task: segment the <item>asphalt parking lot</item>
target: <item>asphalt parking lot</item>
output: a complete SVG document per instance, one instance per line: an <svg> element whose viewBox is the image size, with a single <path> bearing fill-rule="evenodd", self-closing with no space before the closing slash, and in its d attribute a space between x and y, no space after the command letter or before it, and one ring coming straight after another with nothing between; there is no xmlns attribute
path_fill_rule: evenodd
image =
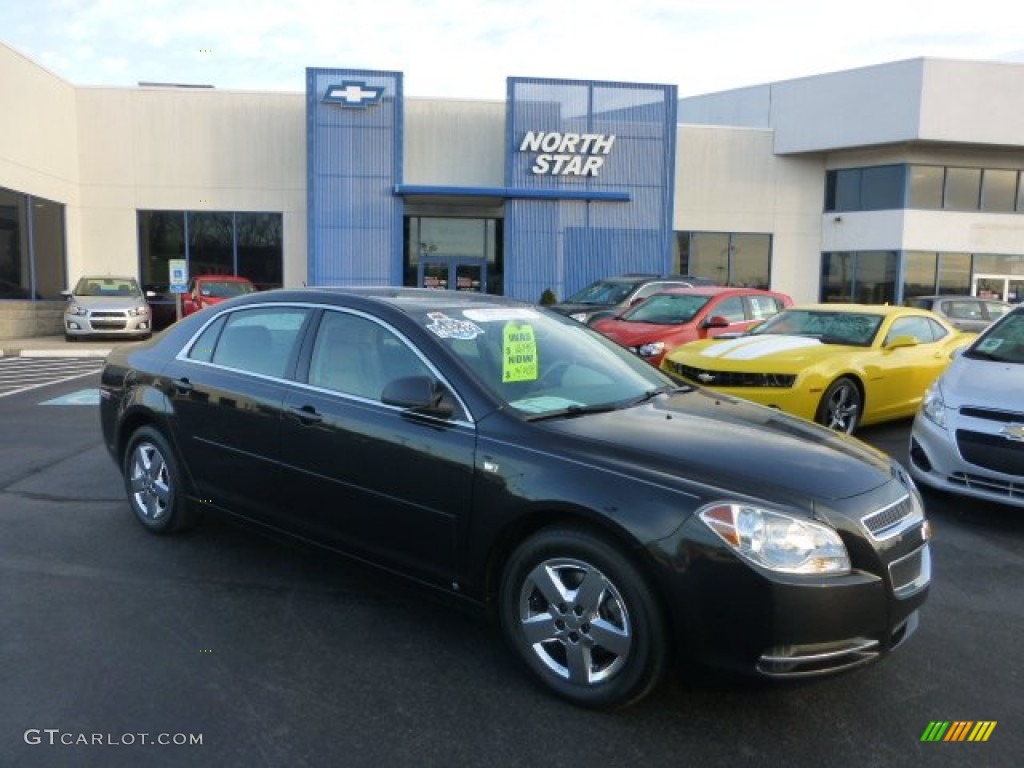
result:
<svg viewBox="0 0 1024 768"><path fill-rule="evenodd" d="M820 766L1017 765L1024 750L1024 699L1021 695L1024 623L1020 586L1024 565L1024 514L1006 507L931 495L926 499L934 528L934 579L919 631L895 654L879 664L837 677L796 684L774 685L686 672L632 710L596 715L555 701L518 669L492 626L390 576L292 544L283 544L212 519L187 535L162 538L147 534L131 517L118 473L101 445L94 394L97 376L88 374L0 398L0 766L576 766L581 764L671 766ZM996 722L984 743L921 741L931 723ZM862 438L905 461L908 422L864 430Z"/></svg>

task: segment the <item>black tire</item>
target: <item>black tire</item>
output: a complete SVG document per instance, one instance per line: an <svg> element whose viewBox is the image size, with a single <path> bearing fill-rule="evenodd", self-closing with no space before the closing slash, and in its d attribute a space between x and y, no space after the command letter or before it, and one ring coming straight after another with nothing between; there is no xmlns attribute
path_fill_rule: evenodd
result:
<svg viewBox="0 0 1024 768"><path fill-rule="evenodd" d="M848 434L853 434L859 425L862 416L863 400L860 390L856 382L850 378L845 376L837 379L827 388L821 399L816 416L816 421L832 430Z"/></svg>
<svg viewBox="0 0 1024 768"><path fill-rule="evenodd" d="M513 650L549 689L577 705L604 710L624 707L641 699L659 684L669 663L669 646L666 622L650 587L638 568L609 541L585 529L553 528L539 532L523 542L511 556L504 571L498 600L502 630Z"/></svg>
<svg viewBox="0 0 1024 768"><path fill-rule="evenodd" d="M183 530L195 524L194 511L190 508L183 485L183 477L175 454L162 434L153 427L143 426L135 431L128 442L123 461L123 474L130 505L137 520L149 531L159 534L167 534Z"/></svg>
<svg viewBox="0 0 1024 768"><path fill-rule="evenodd" d="M77 341L77 337L70 334L65 334L65 338L66 342L75 342Z"/></svg>

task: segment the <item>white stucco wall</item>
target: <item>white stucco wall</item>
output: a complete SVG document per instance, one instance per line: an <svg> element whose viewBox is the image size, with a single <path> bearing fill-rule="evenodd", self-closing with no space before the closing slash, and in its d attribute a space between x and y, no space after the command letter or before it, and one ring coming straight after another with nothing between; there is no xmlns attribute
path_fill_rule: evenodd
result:
<svg viewBox="0 0 1024 768"><path fill-rule="evenodd" d="M684 125L677 131L676 188L673 227L678 231L753 233L774 233L771 288L791 294L796 301L804 302L817 300L821 245L821 214L824 193L822 157L778 157L772 151L773 133L767 130Z"/></svg>
<svg viewBox="0 0 1024 768"><path fill-rule="evenodd" d="M504 185L504 158L505 102L405 99L404 183L414 185L480 187L499 187Z"/></svg>

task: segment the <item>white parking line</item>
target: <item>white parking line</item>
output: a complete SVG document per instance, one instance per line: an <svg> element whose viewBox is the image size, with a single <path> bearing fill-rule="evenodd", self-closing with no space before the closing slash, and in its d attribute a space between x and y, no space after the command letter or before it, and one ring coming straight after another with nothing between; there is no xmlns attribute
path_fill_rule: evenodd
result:
<svg viewBox="0 0 1024 768"><path fill-rule="evenodd" d="M80 359L74 363L62 360L51 361L36 359L27 360L20 358L7 358L0 361L0 390L10 385L15 388L0 392L0 398L39 388L74 380L98 373L101 367L100 361L93 359L84 360Z"/></svg>

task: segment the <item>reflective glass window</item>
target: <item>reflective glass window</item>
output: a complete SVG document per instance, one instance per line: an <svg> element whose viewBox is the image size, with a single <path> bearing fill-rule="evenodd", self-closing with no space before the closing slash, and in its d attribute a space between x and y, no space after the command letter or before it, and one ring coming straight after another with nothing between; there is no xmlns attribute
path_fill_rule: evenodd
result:
<svg viewBox="0 0 1024 768"><path fill-rule="evenodd" d="M980 197L981 169L975 168L947 168L944 187L943 208L951 210L969 211L978 209Z"/></svg>
<svg viewBox="0 0 1024 768"><path fill-rule="evenodd" d="M1008 170L985 169L982 176L981 199L981 210L993 212L1013 212L1015 203L1018 179L1018 171Z"/></svg>
<svg viewBox="0 0 1024 768"><path fill-rule="evenodd" d="M922 166L916 165L910 167L909 180L909 208L937 210L942 208L944 176L944 168L940 166Z"/></svg>

